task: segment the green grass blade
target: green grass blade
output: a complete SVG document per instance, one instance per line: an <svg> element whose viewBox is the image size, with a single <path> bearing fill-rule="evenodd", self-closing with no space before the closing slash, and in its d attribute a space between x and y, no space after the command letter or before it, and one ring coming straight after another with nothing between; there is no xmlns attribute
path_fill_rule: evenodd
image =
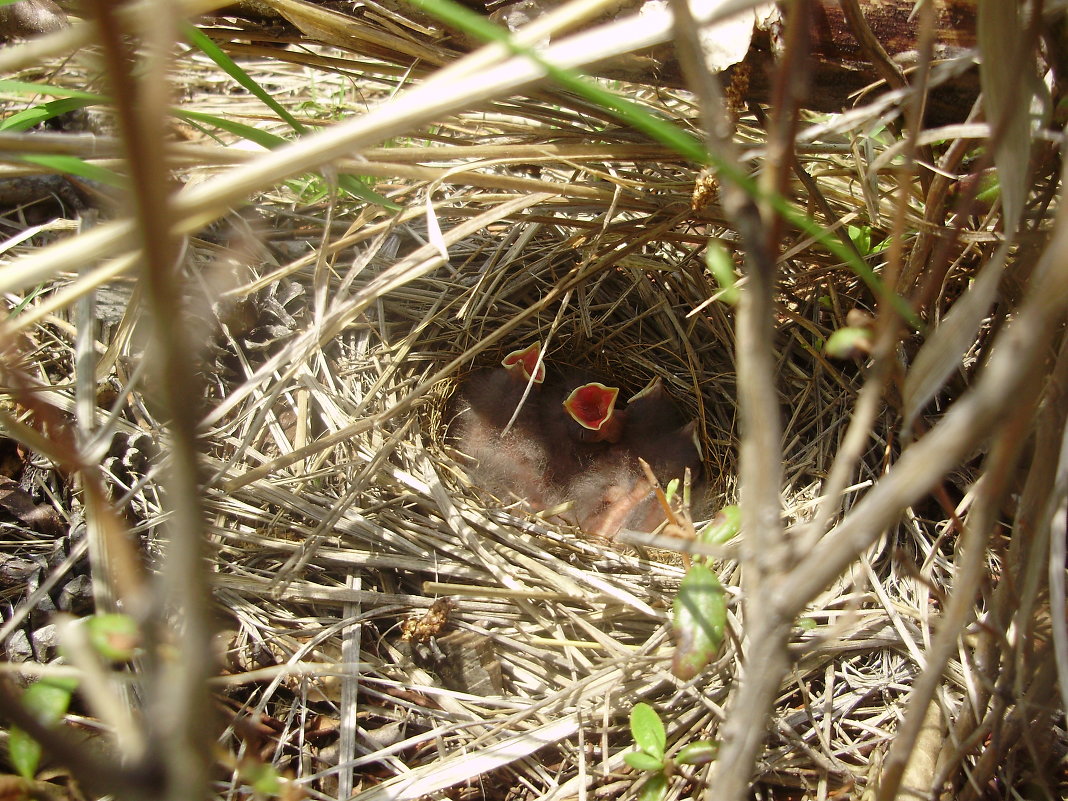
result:
<svg viewBox="0 0 1068 801"><path fill-rule="evenodd" d="M287 143L288 140L270 132L226 118L200 112L178 109L174 113L179 117L191 122L196 122L212 126L259 145L267 149L273 149Z"/></svg>
<svg viewBox="0 0 1068 801"><path fill-rule="evenodd" d="M212 40L199 29L188 23L184 27L185 34L189 41L207 55L225 72L239 84L266 105L295 131L302 135L307 129L237 64Z"/></svg>
<svg viewBox="0 0 1068 801"><path fill-rule="evenodd" d="M664 119L647 107L609 92L594 84L585 76L572 70L560 68L547 62L533 49L516 44L506 30L452 0L410 0L414 5L446 22L488 41L498 42L508 47L514 54L527 56L545 70L553 80L568 89L614 113L618 118L696 162L707 163L709 156L702 144L695 138Z"/></svg>
<svg viewBox="0 0 1068 801"><path fill-rule="evenodd" d="M128 186L126 179L122 176L109 169L87 162L75 156L63 155L30 154L20 156L21 161L45 167L50 170L94 181L117 188L123 189Z"/></svg>
<svg viewBox="0 0 1068 801"><path fill-rule="evenodd" d="M218 116L184 110L177 110L176 115L193 123L199 123L213 126L269 149L273 149L287 143L287 139L254 127ZM338 181L340 188L358 199L381 206L392 211L400 211L400 206L372 190L352 175L340 175Z"/></svg>
<svg viewBox="0 0 1068 801"><path fill-rule="evenodd" d="M0 79L0 92L5 93L18 94L45 95L57 97L80 98L100 103L107 102L108 98L106 96L94 93L46 84L5 79Z"/></svg>
<svg viewBox="0 0 1068 801"><path fill-rule="evenodd" d="M96 104L97 101L83 98L71 98L58 99L40 104L20 111L0 121L0 131L17 132L26 131L48 120L70 111Z"/></svg>
<svg viewBox="0 0 1068 801"><path fill-rule="evenodd" d="M343 174L338 177L339 187L353 197L381 206L391 211L400 211L402 207L374 191L360 181L357 175Z"/></svg>

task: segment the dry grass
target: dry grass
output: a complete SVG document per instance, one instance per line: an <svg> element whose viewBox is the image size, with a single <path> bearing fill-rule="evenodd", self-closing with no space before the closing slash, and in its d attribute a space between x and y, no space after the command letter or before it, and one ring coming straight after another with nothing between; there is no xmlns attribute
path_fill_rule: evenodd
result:
<svg viewBox="0 0 1068 801"><path fill-rule="evenodd" d="M428 66L453 57L444 44L429 45L415 16L367 7L357 49L324 32L321 46L287 28L234 34L222 19L208 30L287 109L322 132L265 155L179 124L168 125L165 157L186 188L167 196L163 158L131 167L141 204L120 197L95 228L52 222L25 240L17 214L6 221L4 415L11 474L71 532L51 537L25 519L4 523L6 558L39 561L40 591L9 585L3 642L16 662L15 632L43 630L42 595L88 572L92 592L74 596L70 611L123 610L140 623L143 656L113 673L86 656L70 658L89 686L76 712L112 760L105 771L70 747L65 762L89 793L140 797L249 797L257 769L274 766L287 798L635 798L642 787L622 757L631 748L626 715L639 699L659 709L673 747L726 735L725 760L675 776L670 797L896 797L898 784L966 798L1063 797L1065 735L1053 636L1063 628L1066 235L1060 215L1059 137L1038 141L1016 241L1004 251L1002 211L951 214L953 201L890 159L913 145L882 123L910 100L876 101L845 117L808 116L790 144L807 181L783 176L787 197L842 239L849 224L906 237L872 262L910 298L946 264L922 308L928 331L910 333L827 248L787 226L772 283L762 286L736 212L690 205L698 168L575 96L532 81L520 59L500 57L443 78ZM689 683L671 676L670 603L684 573L677 539L596 542L471 487L445 441L450 394L467 372L538 338L552 363L594 368L634 391L657 374L699 423L710 484L698 515L745 496L742 542L717 550L717 571L731 594L728 639L714 664ZM182 110L216 113L284 135L286 127L202 56L181 48L167 79ZM875 352L867 362L828 360L822 344L854 308L872 313ZM20 78L81 88L99 83L98 62L81 57L61 73L34 66L29 44L4 56ZM737 253L746 300L737 311L720 300L702 254L710 237ZM699 102L686 92L625 87L684 127L700 130ZM357 203L331 190L335 169L366 175L401 211ZM765 121L746 111L736 118L740 165L758 172L765 155ZM121 140L52 135L45 147L109 159L125 151ZM998 299L962 321L952 312L990 266ZM119 104L128 148L163 123ZM450 669L470 653L481 657L483 690L468 693ZM759 403L781 411L781 435L753 451L761 423ZM748 375L775 383L773 396L746 402L735 355ZM767 469L774 497L760 497L738 454ZM417 619L438 634L425 643L401 635ZM640 43L594 31L595 41L619 52ZM137 237L154 230L160 247L131 256ZM78 31L52 35L56 57L72 47ZM949 143L938 152L948 172L962 172ZM162 93L162 74L146 69L143 87ZM991 135L978 123L944 138ZM11 137L10 149L33 146L34 134ZM266 40L303 41L284 51L262 45ZM753 320L761 292L773 311ZM412 46L427 52L412 74ZM327 179L299 176L322 165Z"/></svg>

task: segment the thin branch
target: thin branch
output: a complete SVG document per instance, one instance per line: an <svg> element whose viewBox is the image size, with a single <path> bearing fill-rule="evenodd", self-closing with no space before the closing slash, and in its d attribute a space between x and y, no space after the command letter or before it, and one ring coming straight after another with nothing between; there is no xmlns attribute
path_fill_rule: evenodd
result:
<svg viewBox="0 0 1068 801"><path fill-rule="evenodd" d="M744 249L747 281L738 307L737 342L738 396L742 427L740 468L743 523L746 536L743 546L743 586L746 592L746 621L750 631L747 667L740 690L733 697L722 733L724 747L706 794L707 799L739 799L745 796L765 732L767 716L789 664L785 648L790 624L760 603L762 588L778 581L790 563L781 518L782 456L779 398L775 380L775 284L779 223L772 223L770 209L763 216L752 198L741 187L721 178L722 208L739 233ZM685 0L672 0L679 63L698 99L709 148L728 164L738 164L732 130L717 80L707 70L695 23ZM780 191L790 168L796 107L791 101L777 117L766 181ZM807 23L806 2L792 5L788 27L793 48L787 58L803 58L797 31ZM797 94L796 85L788 79L778 93L793 100Z"/></svg>
<svg viewBox="0 0 1068 801"><path fill-rule="evenodd" d="M833 580L889 526L897 520L902 510L917 500L987 437L995 422L1002 417L1036 362L1046 360L1046 350L1068 303L1068 209L1061 208L1051 241L1037 266L1026 298L1014 319L1000 334L988 363L974 387L967 391L930 432L904 452L896 464L827 536L793 569L790 581L772 591L771 601L784 617L794 617Z"/></svg>
<svg viewBox="0 0 1068 801"><path fill-rule="evenodd" d="M206 683L215 662L211 648L210 599L205 562L205 532L201 490L202 482L197 436L202 391L193 366L194 349L186 334L186 327L178 323L183 295L177 264L181 252L171 230L174 182L166 172L164 123L167 118L169 53L178 27L173 7L158 1L151 26L138 32L146 37L142 55L131 47L128 30L117 15L115 5L105 0L93 0L90 4L95 16L124 141L143 255L142 276L153 331L160 395L170 421L170 471L168 477L168 498L172 513L159 599L154 625L145 634L155 648L172 639L181 659L156 659L148 673L150 712L146 717L151 760L160 759L166 778L160 797L179 799L201 798L207 794L211 740L211 707ZM182 618L176 628L168 618L177 612Z"/></svg>

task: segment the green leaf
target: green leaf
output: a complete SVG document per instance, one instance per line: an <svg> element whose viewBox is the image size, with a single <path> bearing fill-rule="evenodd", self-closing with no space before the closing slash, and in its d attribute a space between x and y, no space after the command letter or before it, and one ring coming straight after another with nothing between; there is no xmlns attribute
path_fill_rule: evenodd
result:
<svg viewBox="0 0 1068 801"><path fill-rule="evenodd" d="M78 685L78 680L72 677L43 677L26 689L23 695L23 703L29 711L33 713L45 724L52 724L59 721L66 713L71 698Z"/></svg>
<svg viewBox="0 0 1068 801"><path fill-rule="evenodd" d="M400 211L402 207L377 193L361 182L356 176L342 173L339 177L339 186L350 195L357 198L380 206L391 211Z"/></svg>
<svg viewBox="0 0 1068 801"><path fill-rule="evenodd" d="M624 754L624 761L631 767L637 770L646 771L655 771L662 770L664 766L663 760L642 751L635 751Z"/></svg>
<svg viewBox="0 0 1068 801"><path fill-rule="evenodd" d="M630 729L636 745L643 752L659 760L663 760L666 746L666 733L662 722L658 714L650 705L640 702L633 707L630 716Z"/></svg>
<svg viewBox="0 0 1068 801"><path fill-rule="evenodd" d="M698 541L703 544L710 545L722 545L737 536L741 527L741 511L737 505L728 505L720 510L717 514L698 534Z"/></svg>
<svg viewBox="0 0 1068 801"><path fill-rule="evenodd" d="M687 572L673 601L673 632L676 646L671 669L675 676L685 681L691 679L715 657L723 641L726 624L727 608L726 594L714 572L703 563L694 563Z"/></svg>
<svg viewBox="0 0 1068 801"><path fill-rule="evenodd" d="M35 300L39 297L44 294L45 284L39 284L32 290L25 297L12 307L8 315L8 320L13 320L17 317Z"/></svg>
<svg viewBox="0 0 1068 801"><path fill-rule="evenodd" d="M93 648L103 659L113 662L125 662L133 657L140 639L140 634L136 623L133 618L127 615L114 613L103 613L87 618L86 623L89 642Z"/></svg>
<svg viewBox="0 0 1068 801"><path fill-rule="evenodd" d="M705 253L705 261L706 265L720 287L720 297L726 304L735 305L739 300L739 291L736 285L735 265L728 251L718 241L713 239L709 243Z"/></svg>
<svg viewBox="0 0 1068 801"><path fill-rule="evenodd" d="M9 733L9 755L13 768L24 779L31 782L34 778L40 763L42 750L40 744L22 729L16 726L12 726Z"/></svg>
<svg viewBox="0 0 1068 801"><path fill-rule="evenodd" d="M85 161L75 156L65 155L28 154L20 156L20 160L48 168L50 170L83 178L121 189L127 188L127 183L122 176L106 168Z"/></svg>
<svg viewBox="0 0 1068 801"><path fill-rule="evenodd" d="M246 762L242 764L241 769L242 778L250 784L257 795L262 796L278 796L282 791L283 787L280 772L271 764Z"/></svg>
<svg viewBox="0 0 1068 801"><path fill-rule="evenodd" d="M872 332L866 328L847 326L834 331L825 344L824 350L828 356L838 359L851 359L862 358L870 354L872 345Z"/></svg>
<svg viewBox="0 0 1068 801"><path fill-rule="evenodd" d="M661 801L666 797L668 789L668 778L662 773L650 775L643 785L638 795L639 801Z"/></svg>
<svg viewBox="0 0 1068 801"><path fill-rule="evenodd" d="M858 250L863 255L869 255L871 247L871 229L867 226L861 226L847 225L847 232L849 237Z"/></svg>
<svg viewBox="0 0 1068 801"><path fill-rule="evenodd" d="M185 34L190 43L197 47L216 63L222 70L274 112L278 117L284 121L297 133L304 134L307 129L236 63L211 39L198 28L188 23L184 27Z"/></svg>
<svg viewBox="0 0 1068 801"><path fill-rule="evenodd" d="M214 115L182 109L174 111L177 116L191 122L198 122L213 126L259 145L267 149L273 149L287 143L286 139L277 135L243 123Z"/></svg>
<svg viewBox="0 0 1068 801"><path fill-rule="evenodd" d="M712 761L718 756L719 743L701 740L693 742L681 748L674 760L677 764L696 765L703 765Z"/></svg>
<svg viewBox="0 0 1068 801"><path fill-rule="evenodd" d="M53 725L65 715L77 683L77 679L69 678L45 677L27 688L22 697L22 702L28 711L35 715L43 725ZM12 725L9 736L9 753L12 764L18 774L28 781L33 781L41 759L41 745L22 729Z"/></svg>
<svg viewBox="0 0 1068 801"><path fill-rule="evenodd" d="M0 122L0 131L14 131L19 132L26 131L47 120L68 112L93 105L98 101L82 98L63 98L39 104L11 115Z"/></svg>
<svg viewBox="0 0 1068 801"><path fill-rule="evenodd" d="M318 202L329 194L329 188L322 176L311 176L307 175L285 181L285 185L296 194L301 204L310 205Z"/></svg>
<svg viewBox="0 0 1068 801"><path fill-rule="evenodd" d="M994 170L984 172L979 181L979 187L976 195L976 199L987 205L991 205L1000 197L1001 191L1000 179Z"/></svg>
<svg viewBox="0 0 1068 801"><path fill-rule="evenodd" d="M107 102L106 96L95 93L46 84L5 79L0 79L0 92L10 94L46 95L56 97L79 98L101 103Z"/></svg>

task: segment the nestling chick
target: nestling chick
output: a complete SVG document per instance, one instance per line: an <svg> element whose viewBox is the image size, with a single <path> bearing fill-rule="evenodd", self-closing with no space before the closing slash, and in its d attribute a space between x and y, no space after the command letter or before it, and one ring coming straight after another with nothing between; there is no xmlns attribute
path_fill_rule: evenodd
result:
<svg viewBox="0 0 1068 801"><path fill-rule="evenodd" d="M577 428L572 427L572 438L582 442L618 442L622 434L622 425L625 414L614 409L619 390L615 387L609 387L599 382L590 382L574 388L563 402L563 407L569 418L577 424Z"/></svg>
<svg viewBox="0 0 1068 801"><path fill-rule="evenodd" d="M650 436L654 436L665 431L680 428L686 421L681 411L671 399L664 388L662 379L655 377L644 388L629 399L625 410L626 416L626 429L623 439L630 442L639 442Z"/></svg>
<svg viewBox="0 0 1068 801"><path fill-rule="evenodd" d="M649 463L658 480L664 483L673 478L682 478L689 467L692 477L699 476L702 456L696 433L696 422L684 423L682 414L663 389L658 378L632 398L625 409L612 412L613 425L620 432L618 442L596 455L584 469L575 473L567 488L567 495L573 502L572 518L585 530L598 536L613 537L623 528L650 532L664 520L664 512L649 481L639 465L639 457Z"/></svg>
<svg viewBox="0 0 1068 801"><path fill-rule="evenodd" d="M586 468L573 476L564 493L566 497L572 504L570 511L562 515L567 521L577 525L588 533L607 538L612 538L630 517L632 510L652 492L652 488L642 475L638 464L631 454L619 447L606 447Z"/></svg>
<svg viewBox="0 0 1068 801"><path fill-rule="evenodd" d="M537 510L549 503L549 488L546 478L548 467L548 447L542 432L537 398L544 378L544 368L539 364L540 342L509 354L502 361L503 367L479 371L468 377L460 391L457 413L452 422L450 433L458 449L471 459L468 473L477 485L503 498L514 496L524 501L531 508Z"/></svg>
<svg viewBox="0 0 1068 801"><path fill-rule="evenodd" d="M618 389L598 382L590 382L587 377L572 371L547 379L540 394L540 418L543 435L550 448L550 458L547 475L550 484L562 491L576 475L586 469L594 457L605 450L606 444L593 438L601 435L598 430L607 424L611 426Z"/></svg>
<svg viewBox="0 0 1068 801"><path fill-rule="evenodd" d="M664 389L661 379L657 377L627 402L625 423L620 444L635 455L647 461L662 485L674 478L683 478L686 467L690 468L692 479L699 479L703 457L697 432L696 420L687 423L683 414Z"/></svg>

